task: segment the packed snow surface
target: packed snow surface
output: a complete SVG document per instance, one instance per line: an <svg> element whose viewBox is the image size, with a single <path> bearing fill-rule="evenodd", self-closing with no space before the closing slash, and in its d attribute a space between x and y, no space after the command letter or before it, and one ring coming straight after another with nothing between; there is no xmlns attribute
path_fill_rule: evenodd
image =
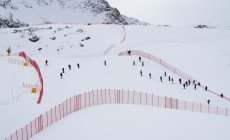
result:
<svg viewBox="0 0 230 140"><path fill-rule="evenodd" d="M230 108L230 102L223 99L198 87L196 91L192 85L184 89L179 83L178 76L152 61L142 58L144 65L143 67L139 61L137 56L118 56L118 53L129 50L140 50L154 55L166 61L170 64L195 77L210 89L218 93L223 93L225 96L230 97L230 89L229 85L230 81L230 30L226 28L218 28L200 29L188 27L140 26L100 25L62 25L58 24L54 25L50 24L17 29L4 29L0 30L1 47L0 48L0 62L2 78L0 80L1 85L0 92L0 139L4 139L16 130L20 128L33 119L68 98L81 93L95 89L116 89L133 90L155 94L203 104L207 104L207 100L211 100L210 105ZM155 139L221 139L225 140L229 139L230 119L226 117L151 107L124 105L105 105L88 108L73 114L56 123L31 139L93 139ZM44 94L40 105L35 104L40 94L32 94L30 89L22 87L23 83L39 84L39 80L36 71L33 67L27 67L20 65L8 63L8 59L6 51L10 45L13 53L24 51L39 64L44 81ZM168 77L164 77L165 70L174 80L174 84L168 81ZM36 36L40 39L36 42L32 42L28 39ZM15 56L11 56L12 59L23 60L22 58ZM65 71L62 80L60 76L63 67ZM140 70L142 70L144 75L140 77ZM160 76L164 76L163 77L163 82L160 82ZM48 66L45 65L45 60L48 60ZM152 73L152 79L149 78L149 73ZM108 63L104 67L104 59ZM81 65L77 69L77 63ZM67 67L71 64L71 70ZM132 66L135 60L136 65Z"/></svg>

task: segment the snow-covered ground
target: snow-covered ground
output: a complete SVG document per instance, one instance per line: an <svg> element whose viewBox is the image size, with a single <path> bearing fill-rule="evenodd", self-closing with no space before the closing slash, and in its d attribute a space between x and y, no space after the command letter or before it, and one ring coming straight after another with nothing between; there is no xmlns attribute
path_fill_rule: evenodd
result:
<svg viewBox="0 0 230 140"><path fill-rule="evenodd" d="M22 83L29 83L34 84L38 82L38 76L35 70L31 67L26 67L7 63L8 57L0 57L0 61L2 78L0 80L1 85L0 96L0 138L3 139L42 113L68 98L80 93L94 89L125 89L157 94L158 95L171 97L183 100L207 104L207 99L211 100L210 105L230 108L229 102L198 87L195 91L192 85L185 89L178 82L179 77L152 61L142 58L145 64L143 68L138 60L138 56L118 56L118 53L128 50L141 50L152 54L161 58L171 64L196 78L210 89L218 93L224 93L224 95L230 97L230 88L228 84L230 81L230 49L228 45L230 42L230 30L226 28L199 29L188 27L131 26L125 26L125 30L119 25L43 25L31 27L30 31L28 28L21 28L15 33L15 29L4 29L0 30L1 47L0 48L0 55L6 55L6 49L11 45L12 53L24 51L38 63L44 79L44 93L41 105L36 104L39 95L30 93L30 89L26 89L22 87ZM228 131L230 124L230 119L226 117L151 107L134 106L126 105L105 105L85 109L67 117L34 137L34 139L62 139L67 138L78 139L155 139L229 139ZM159 78L166 71L168 75L174 78L175 84L168 82L167 77L163 77L163 83ZM35 35L41 38L39 41L34 43L28 40ZM62 80L59 76L63 67L66 71ZM114 46L105 56L104 53L110 46ZM45 59L49 60L49 65L45 66ZM144 76L140 77L140 70L143 70ZM107 60L107 66L104 66L104 60ZM12 57L15 59L22 60L20 57ZM80 63L80 69L77 68L77 63ZM69 63L73 68L68 70ZM152 79L147 75L152 73ZM55 41L49 38L56 37ZM133 67L133 61L137 63ZM86 37L91 39L85 40ZM121 42L125 37L125 41ZM17 97L19 98L16 104ZM84 45L82 48L80 44Z"/></svg>

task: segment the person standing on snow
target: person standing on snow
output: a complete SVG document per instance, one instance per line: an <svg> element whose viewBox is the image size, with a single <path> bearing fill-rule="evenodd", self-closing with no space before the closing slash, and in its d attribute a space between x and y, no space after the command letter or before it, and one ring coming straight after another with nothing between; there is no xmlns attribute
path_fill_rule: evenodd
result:
<svg viewBox="0 0 230 140"><path fill-rule="evenodd" d="M107 64L105 59L104 62L105 67Z"/></svg>
<svg viewBox="0 0 230 140"><path fill-rule="evenodd" d="M64 68L62 68L62 73L65 73Z"/></svg>
<svg viewBox="0 0 230 140"><path fill-rule="evenodd" d="M69 66L69 70L71 70L71 65L69 63L68 68Z"/></svg>
<svg viewBox="0 0 230 140"><path fill-rule="evenodd" d="M142 65L144 68L144 61L142 61Z"/></svg>
<svg viewBox="0 0 230 140"><path fill-rule="evenodd" d="M151 73L149 73L149 76L151 80Z"/></svg>
<svg viewBox="0 0 230 140"><path fill-rule="evenodd" d="M135 66L135 61L133 61L133 65Z"/></svg>
<svg viewBox="0 0 230 140"><path fill-rule="evenodd" d="M140 73L142 77L143 72L142 74L142 69L140 72Z"/></svg>
<svg viewBox="0 0 230 140"><path fill-rule="evenodd" d="M46 66L48 66L48 60L46 60L45 63Z"/></svg>
<svg viewBox="0 0 230 140"><path fill-rule="evenodd" d="M179 81L181 85L181 83L182 81L180 77Z"/></svg>
<svg viewBox="0 0 230 140"><path fill-rule="evenodd" d="M63 75L64 74L60 73L61 79L63 79Z"/></svg>
<svg viewBox="0 0 230 140"><path fill-rule="evenodd" d="M208 106L210 104L210 100L211 99L207 100Z"/></svg>
<svg viewBox="0 0 230 140"><path fill-rule="evenodd" d="M165 77L168 76L166 74L166 70L164 73Z"/></svg>
<svg viewBox="0 0 230 140"><path fill-rule="evenodd" d="M9 57L11 52L11 47L9 45L9 49L8 47L7 51Z"/></svg>
<svg viewBox="0 0 230 140"><path fill-rule="evenodd" d="M160 76L160 79L162 83L162 76Z"/></svg>
<svg viewBox="0 0 230 140"><path fill-rule="evenodd" d="M78 64L77 62L77 67L80 68L79 62Z"/></svg>
<svg viewBox="0 0 230 140"><path fill-rule="evenodd" d="M139 61L141 62L141 57L139 57Z"/></svg>
<svg viewBox="0 0 230 140"><path fill-rule="evenodd" d="M131 55L131 50L129 50L128 53L128 55Z"/></svg>

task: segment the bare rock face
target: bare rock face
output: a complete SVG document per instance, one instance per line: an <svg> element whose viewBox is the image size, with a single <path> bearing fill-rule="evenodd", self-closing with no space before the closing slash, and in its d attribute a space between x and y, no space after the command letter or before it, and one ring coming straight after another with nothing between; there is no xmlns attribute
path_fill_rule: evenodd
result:
<svg viewBox="0 0 230 140"><path fill-rule="evenodd" d="M117 24L128 25L133 24L144 25L148 25L148 23L142 22L136 19L127 17L121 14L118 9L111 7L106 0L28 0L0 0L0 28L17 28L22 27L29 26L29 24L34 24L34 20L37 20L37 22L50 23L54 22L61 23L67 22L68 23L72 23L89 24L93 23L110 24ZM41 13L37 13L34 11L44 11L44 9L54 9L58 11L58 14L62 14L62 16L67 17L72 17L62 22L59 18L55 19L56 12L53 12L54 15L49 11ZM76 20L78 16L75 15L84 15L85 13L84 20ZM97 18L104 17L100 19Z"/></svg>

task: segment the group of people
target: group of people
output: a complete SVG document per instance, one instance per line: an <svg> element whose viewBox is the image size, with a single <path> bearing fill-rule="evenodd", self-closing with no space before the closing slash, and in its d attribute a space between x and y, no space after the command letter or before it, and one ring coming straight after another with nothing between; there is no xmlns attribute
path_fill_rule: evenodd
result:
<svg viewBox="0 0 230 140"><path fill-rule="evenodd" d="M65 72L65 68L62 68L62 72L60 74L61 79L63 79L63 75ZM108 61L104 60L104 66L107 66L107 62ZM81 64L77 63L77 68L80 69L80 65ZM68 68L70 71L71 69L71 65L69 63ZM46 59L45 63L47 67L48 65L48 61Z"/></svg>
<svg viewBox="0 0 230 140"><path fill-rule="evenodd" d="M180 77L179 79L179 83L183 85L183 87L184 89L189 86L189 85L193 85L195 90L197 89L197 86L201 86L201 83L199 82L194 81L196 80L191 81L190 79L186 81L182 84L182 79ZM169 81L173 82L171 83L174 84L174 79L170 76L168 76L168 81ZM139 62L143 63L142 64L143 67L144 65L144 60L143 62L140 56L139 58ZM150 73L149 72L149 76L150 80L152 78L152 74ZM161 76L160 75L160 79L161 83L163 81L163 77ZM140 75L143 76L143 72L144 71L140 70ZM206 86L204 87L205 91L208 91L208 87ZM164 75L166 78L167 76L167 74L165 70ZM207 103L210 104L210 100L211 99L207 100ZM223 99L223 93L219 95L222 97ZM128 51L129 56L131 53L131 51ZM135 65L135 61L133 61L133 65ZM191 83L192 81L192 84Z"/></svg>

